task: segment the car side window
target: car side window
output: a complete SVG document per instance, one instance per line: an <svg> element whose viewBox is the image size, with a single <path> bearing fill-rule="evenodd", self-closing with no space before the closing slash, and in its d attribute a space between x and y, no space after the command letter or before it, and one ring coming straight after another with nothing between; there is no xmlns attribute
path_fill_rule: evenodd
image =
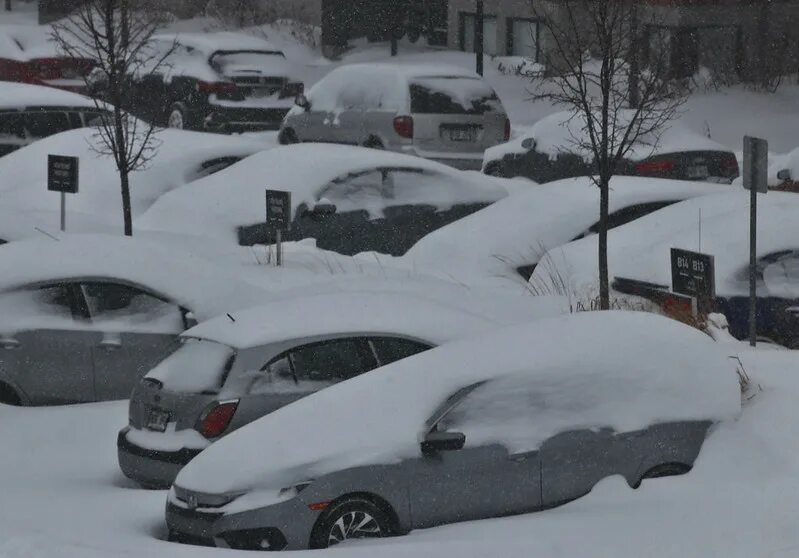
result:
<svg viewBox="0 0 799 558"><path fill-rule="evenodd" d="M87 304L92 323L104 327L122 327L126 331L140 329L155 333L178 333L183 330L183 312L178 305L131 286L110 282L87 282L80 285Z"/></svg>
<svg viewBox="0 0 799 558"><path fill-rule="evenodd" d="M535 449L542 440L537 440L535 425L543 419L548 408L545 395L522 373L489 381L477 386L459 399L433 427L439 431L461 432L466 435L466 445L472 447L497 443L505 446L512 451L526 451Z"/></svg>
<svg viewBox="0 0 799 558"><path fill-rule="evenodd" d="M25 139L25 130L24 128L22 114L17 112L5 113L0 114L0 141L17 140L21 140Z"/></svg>
<svg viewBox="0 0 799 558"><path fill-rule="evenodd" d="M379 361L380 365L386 365L391 363L425 351L430 349L432 346L421 342L395 337L371 337L369 341L375 354Z"/></svg>
<svg viewBox="0 0 799 558"><path fill-rule="evenodd" d="M365 339L360 337L339 339L300 346L273 359L256 374L248 390L249 394L268 393L313 392L361 374L377 367L377 361L371 353Z"/></svg>
<svg viewBox="0 0 799 558"><path fill-rule="evenodd" d="M43 138L74 128L71 124L67 113L62 111L29 111L24 113L24 125L26 133L29 138Z"/></svg>
<svg viewBox="0 0 799 558"><path fill-rule="evenodd" d="M675 201L664 201L638 204L622 208L612 213L608 217L608 228L609 230L631 222L677 202ZM597 221L585 232L577 236L574 240L582 238L592 234L598 234L600 225Z"/></svg>
<svg viewBox="0 0 799 558"><path fill-rule="evenodd" d="M349 110L364 110L366 107L366 95L363 85L355 81L343 85L338 92L336 104L338 109Z"/></svg>
<svg viewBox="0 0 799 558"><path fill-rule="evenodd" d="M35 329L57 328L69 325L75 321L73 314L72 298L69 284L56 284L22 289L0 293L0 328L10 326L16 329Z"/></svg>

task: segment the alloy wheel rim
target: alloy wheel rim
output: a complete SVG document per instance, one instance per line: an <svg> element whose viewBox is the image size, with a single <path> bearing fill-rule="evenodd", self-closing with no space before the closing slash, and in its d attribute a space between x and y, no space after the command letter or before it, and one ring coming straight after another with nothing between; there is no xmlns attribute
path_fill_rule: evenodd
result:
<svg viewBox="0 0 799 558"><path fill-rule="evenodd" d="M352 511L344 514L337 519L331 527L328 536L328 546L332 546L349 539L372 538L381 537L383 533L379 524L375 518L368 513L361 511Z"/></svg>

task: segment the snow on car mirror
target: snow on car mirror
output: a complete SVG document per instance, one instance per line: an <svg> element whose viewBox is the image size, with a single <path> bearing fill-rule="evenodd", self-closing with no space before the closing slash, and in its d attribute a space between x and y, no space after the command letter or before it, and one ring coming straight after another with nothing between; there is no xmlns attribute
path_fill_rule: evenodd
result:
<svg viewBox="0 0 799 558"><path fill-rule="evenodd" d="M337 211L337 206L331 202L327 200L323 199L314 205L310 212L311 215L320 217L323 216L327 216L335 214Z"/></svg>
<svg viewBox="0 0 799 558"><path fill-rule="evenodd" d="M304 94L300 94L295 97L295 105L300 107L307 111L311 109L311 103Z"/></svg>
<svg viewBox="0 0 799 558"><path fill-rule="evenodd" d="M421 443L421 449L424 454L428 454L443 451L457 451L464 447L466 438L464 434L460 432L430 432Z"/></svg>
<svg viewBox="0 0 799 558"><path fill-rule="evenodd" d="M536 147L536 142L534 138L528 138L530 137L523 139L521 144L524 149L529 150L534 150Z"/></svg>

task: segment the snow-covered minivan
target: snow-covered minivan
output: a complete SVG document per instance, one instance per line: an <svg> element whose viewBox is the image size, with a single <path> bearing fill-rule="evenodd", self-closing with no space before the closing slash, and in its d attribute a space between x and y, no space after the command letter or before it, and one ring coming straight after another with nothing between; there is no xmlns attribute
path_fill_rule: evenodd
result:
<svg viewBox="0 0 799 558"><path fill-rule="evenodd" d="M493 89L477 74L457 67L442 65L414 65L370 63L346 65L338 68L319 81L306 95L300 95L282 123L279 137L280 143L315 142L345 143L406 153L436 160L463 169L480 169L484 150L508 140L510 133L510 124L505 110Z"/></svg>

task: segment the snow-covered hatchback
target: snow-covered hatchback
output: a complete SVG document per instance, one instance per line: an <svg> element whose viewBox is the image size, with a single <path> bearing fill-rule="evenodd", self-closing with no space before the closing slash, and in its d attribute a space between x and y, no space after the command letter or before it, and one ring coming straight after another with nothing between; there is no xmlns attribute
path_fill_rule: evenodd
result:
<svg viewBox="0 0 799 558"><path fill-rule="evenodd" d="M127 107L138 117L174 128L220 132L238 132L252 130L276 129L293 104L294 98L303 91L303 83L293 78L293 66L281 51L265 40L239 33L219 32L202 34L183 33L177 34L160 34L150 38L148 55L153 63L163 60L162 65L153 71L129 76L132 86L139 93L130 97L135 100L135 106Z"/></svg>
<svg viewBox="0 0 799 558"><path fill-rule="evenodd" d="M118 459L125 475L146 486L169 486L181 468L212 442L258 418L317 391L382 366L449 341L488 330L519 319L516 308L525 301L507 301L514 309L503 309L503 300L496 300L490 318L466 308L468 304L419 295L364 291L355 293L334 292L288 298L259 307L210 320L184 333L182 347L147 374L131 394L129 424L118 435ZM535 316L560 313L556 308L535 302L532 309Z"/></svg>
<svg viewBox="0 0 799 558"><path fill-rule="evenodd" d="M298 97L297 106L289 112L281 127L279 138L283 144L309 141L354 144L416 155L465 169L480 170L484 150L509 139L510 123L497 94L478 74L453 66L370 63L348 65L337 68L311 88L307 95Z"/></svg>

